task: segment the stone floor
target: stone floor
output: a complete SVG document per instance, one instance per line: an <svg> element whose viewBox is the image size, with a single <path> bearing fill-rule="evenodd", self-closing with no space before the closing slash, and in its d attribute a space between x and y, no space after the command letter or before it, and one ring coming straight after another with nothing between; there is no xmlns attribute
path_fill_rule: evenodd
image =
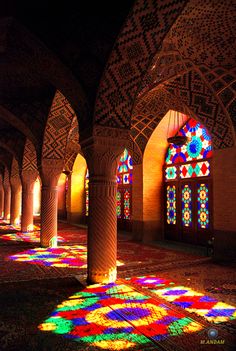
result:
<svg viewBox="0 0 236 351"><path fill-rule="evenodd" d="M116 283L105 286L86 286L86 250L87 233L86 228L59 223L58 233L60 240L58 249L43 251L39 248L39 233L37 229L31 238L19 232L8 232L8 227L0 229L0 350L16 351L95 350L194 350L222 350L227 351L234 350L236 345L235 337L236 333L236 273L234 264L215 263L208 257L161 246L157 244L148 246L133 241L123 235L118 236L118 279Z"/></svg>

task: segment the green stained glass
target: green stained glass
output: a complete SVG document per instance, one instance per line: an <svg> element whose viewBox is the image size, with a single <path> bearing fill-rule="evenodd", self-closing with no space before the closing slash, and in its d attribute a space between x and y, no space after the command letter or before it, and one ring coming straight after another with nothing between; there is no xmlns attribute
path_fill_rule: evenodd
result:
<svg viewBox="0 0 236 351"><path fill-rule="evenodd" d="M185 185L183 186L182 187L182 225L188 227L192 225L192 191L189 185Z"/></svg>
<svg viewBox="0 0 236 351"><path fill-rule="evenodd" d="M176 186L174 185L170 186L169 184L167 187L167 223L170 224L176 224Z"/></svg>
<svg viewBox="0 0 236 351"><path fill-rule="evenodd" d="M173 166L169 167L167 167L165 173L166 173L165 175L165 179L168 180L172 180L177 178L177 167Z"/></svg>
<svg viewBox="0 0 236 351"><path fill-rule="evenodd" d="M208 185L203 183L197 185L197 191L198 195L197 200L198 220L198 227L203 229L208 228L209 228L209 208Z"/></svg>

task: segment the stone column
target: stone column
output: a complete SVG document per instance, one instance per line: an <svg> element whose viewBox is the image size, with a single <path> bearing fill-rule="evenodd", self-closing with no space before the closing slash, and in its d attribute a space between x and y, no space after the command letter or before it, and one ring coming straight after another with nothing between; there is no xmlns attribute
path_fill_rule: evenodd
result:
<svg viewBox="0 0 236 351"><path fill-rule="evenodd" d="M57 203L58 199L57 194L57 186L59 178L63 170L63 160L59 159L43 159L42 162L41 173L42 185L41 208L41 243L42 247L57 247L57 210L58 206Z"/></svg>
<svg viewBox="0 0 236 351"><path fill-rule="evenodd" d="M3 215L4 203L4 194L3 183L1 175L0 177L0 217L4 216Z"/></svg>
<svg viewBox="0 0 236 351"><path fill-rule="evenodd" d="M108 283L116 281L117 271L116 267L117 247L117 228L116 205L116 193L117 187L116 178L118 162L121 154L126 145L128 139L127 132L111 128L104 128L96 126L92 137L81 142L81 146L86 158L89 170L89 210L88 233L88 282L93 283Z"/></svg>
<svg viewBox="0 0 236 351"><path fill-rule="evenodd" d="M4 191L4 220L9 220L10 216L10 206L11 192L9 179L8 177L4 177L4 181L3 185Z"/></svg>
<svg viewBox="0 0 236 351"><path fill-rule="evenodd" d="M21 198L21 181L19 176L15 176L10 178L11 194L10 214L10 224L15 225L19 225L20 221Z"/></svg>
<svg viewBox="0 0 236 351"><path fill-rule="evenodd" d="M28 232L33 231L34 227L33 222L33 199L34 195L33 193L34 189L34 185L38 175L38 172L35 170L23 170L21 174L22 186L22 206L21 227L21 231L24 232Z"/></svg>

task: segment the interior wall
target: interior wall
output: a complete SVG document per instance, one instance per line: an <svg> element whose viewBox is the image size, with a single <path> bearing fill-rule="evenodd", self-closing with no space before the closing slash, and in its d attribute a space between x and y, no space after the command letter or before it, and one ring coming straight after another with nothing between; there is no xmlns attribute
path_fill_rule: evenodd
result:
<svg viewBox="0 0 236 351"><path fill-rule="evenodd" d="M66 210L66 188L65 190L67 176L65 175L67 174L62 173L58 181L58 217L61 219L66 219L67 215Z"/></svg>
<svg viewBox="0 0 236 351"><path fill-rule="evenodd" d="M143 232L143 166L144 165L141 164L137 165L133 165L133 174L132 195L132 225L133 239L138 241L142 240Z"/></svg>
<svg viewBox="0 0 236 351"><path fill-rule="evenodd" d="M163 166L165 161L165 157L168 146L167 137L173 136L182 125L186 123L188 117L181 118L181 124L179 127L177 123L174 124L174 116L173 111L169 111L162 119L152 134L146 146L143 157L143 242L149 242L155 240L164 240L164 232L163 227L164 223L163 219L164 215L164 205L163 200L164 196L163 189Z"/></svg>
<svg viewBox="0 0 236 351"><path fill-rule="evenodd" d="M78 154L74 163L73 170L70 177L68 185L67 213L67 218L68 222L73 223L85 223L86 219L85 218L85 192L84 183L87 166L85 158L82 155Z"/></svg>
<svg viewBox="0 0 236 351"><path fill-rule="evenodd" d="M214 151L213 164L213 211L214 233L214 255L215 259L231 259L236 257L236 183L236 145L235 147L217 150Z"/></svg>

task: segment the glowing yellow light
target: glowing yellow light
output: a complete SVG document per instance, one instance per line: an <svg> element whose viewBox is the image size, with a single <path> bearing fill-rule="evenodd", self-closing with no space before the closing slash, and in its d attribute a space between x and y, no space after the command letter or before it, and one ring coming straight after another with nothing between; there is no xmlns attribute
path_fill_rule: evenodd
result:
<svg viewBox="0 0 236 351"><path fill-rule="evenodd" d="M33 224L31 224L27 226L27 232L33 231L34 229L34 228Z"/></svg>
<svg viewBox="0 0 236 351"><path fill-rule="evenodd" d="M56 330L56 325L53 323L44 323L40 324L38 328L43 331L52 331Z"/></svg>
<svg viewBox="0 0 236 351"><path fill-rule="evenodd" d="M136 346L136 344L132 342L125 340L117 340L111 341L113 340L105 341L107 340L103 340L101 341L95 342L91 344L92 346L99 347L103 349L110 350L121 350L128 349L128 348Z"/></svg>
<svg viewBox="0 0 236 351"><path fill-rule="evenodd" d="M193 321L194 322L192 322L189 324L183 327L183 332L187 333L191 333L196 332L203 329L203 326L198 323L197 323Z"/></svg>

